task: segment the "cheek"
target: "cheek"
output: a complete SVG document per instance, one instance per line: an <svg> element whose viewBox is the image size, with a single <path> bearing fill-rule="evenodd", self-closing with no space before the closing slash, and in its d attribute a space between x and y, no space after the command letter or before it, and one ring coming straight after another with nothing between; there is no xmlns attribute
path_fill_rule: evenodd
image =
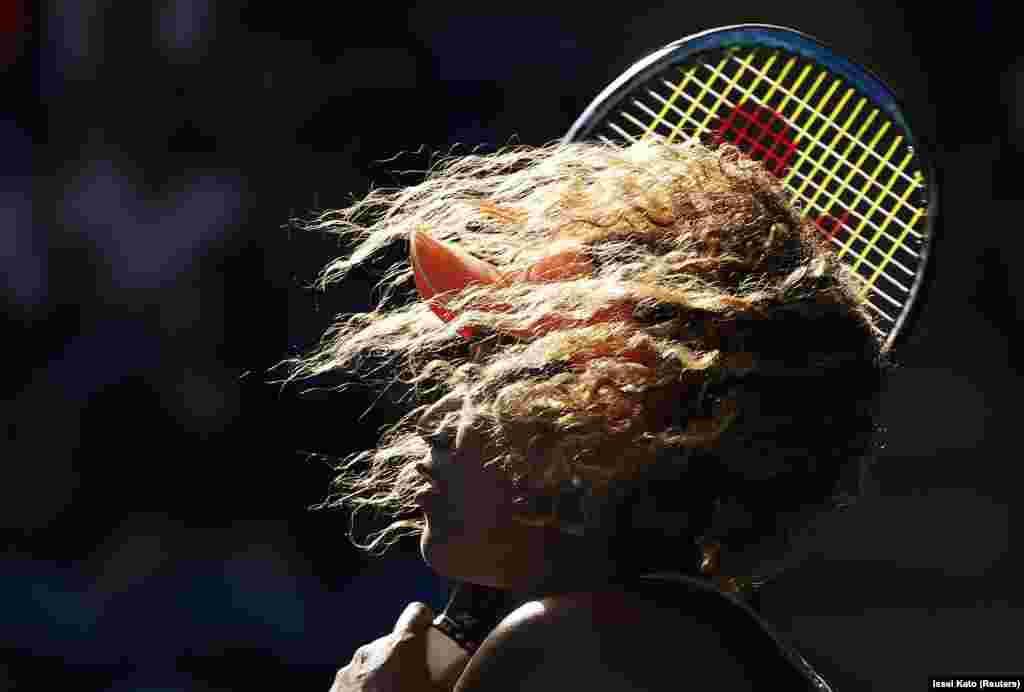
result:
<svg viewBox="0 0 1024 692"><path fill-rule="evenodd" d="M448 481L440 502L433 512L428 513L428 518L436 518L437 524L468 538L473 537L485 538L491 533L510 523L511 506L510 499L505 489L481 470L475 470L468 473L460 473Z"/></svg>
<svg viewBox="0 0 1024 692"><path fill-rule="evenodd" d="M475 507L460 506L451 509L439 508L426 514L426 526L420 538L420 552L425 562L437 573L455 579L465 579L489 572L494 562L493 552L496 546L504 542L499 531L482 517Z"/></svg>
<svg viewBox="0 0 1024 692"><path fill-rule="evenodd" d="M427 526L421 538L421 552L424 559L437 572L456 578L460 575L475 574L488 565L494 565L497 551L505 550L518 527L512 520L510 498L506 491L483 468L472 472L462 473L448 482L442 498L426 512Z"/></svg>
<svg viewBox="0 0 1024 692"><path fill-rule="evenodd" d="M460 431L458 442L459 451L453 454L439 454L435 460L445 484L445 504L448 516L459 521L465 534L474 535L493 530L505 524L510 520L512 501L510 482L495 465L485 466L485 461L492 458L501 451L485 444L475 429L464 427Z"/></svg>

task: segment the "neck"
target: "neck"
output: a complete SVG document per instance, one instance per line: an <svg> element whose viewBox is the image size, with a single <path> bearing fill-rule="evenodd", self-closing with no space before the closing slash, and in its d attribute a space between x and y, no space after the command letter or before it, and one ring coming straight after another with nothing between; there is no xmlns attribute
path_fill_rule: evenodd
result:
<svg viewBox="0 0 1024 692"><path fill-rule="evenodd" d="M510 590L521 595L526 600L532 600L555 594L599 590L619 579L622 571L620 564L609 555L607 541L591 538L567 535L554 529L546 529L545 540L537 543L543 546L542 553L528 563L533 567L518 579L510 580L508 586Z"/></svg>

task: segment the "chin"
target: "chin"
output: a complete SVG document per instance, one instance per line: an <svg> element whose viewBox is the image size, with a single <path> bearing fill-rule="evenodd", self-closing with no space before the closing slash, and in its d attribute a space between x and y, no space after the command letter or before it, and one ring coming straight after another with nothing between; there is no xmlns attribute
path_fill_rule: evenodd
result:
<svg viewBox="0 0 1024 692"><path fill-rule="evenodd" d="M452 577L450 570L452 559L452 546L439 535L437 523L428 518L420 537L420 552L423 559L436 573L443 576Z"/></svg>
<svg viewBox="0 0 1024 692"><path fill-rule="evenodd" d="M474 553L480 554L462 541L452 540L453 536L439 529L436 522L428 518L420 537L420 553L423 560L434 572L443 577L458 580L466 580L474 576L474 570L468 569L472 564L471 558Z"/></svg>

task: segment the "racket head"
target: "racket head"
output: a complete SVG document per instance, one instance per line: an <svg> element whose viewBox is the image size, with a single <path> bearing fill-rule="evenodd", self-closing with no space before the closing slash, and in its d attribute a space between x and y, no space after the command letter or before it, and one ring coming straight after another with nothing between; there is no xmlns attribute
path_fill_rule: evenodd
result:
<svg viewBox="0 0 1024 692"><path fill-rule="evenodd" d="M669 142L698 137L706 144L732 143L778 176L803 215L811 218L839 255L860 278L860 293L874 316L883 351L888 351L916 319L930 268L939 210L939 181L926 139L911 127L898 95L876 74L815 38L790 28L764 24L742 24L707 30L670 43L639 60L604 89L579 116L563 139L564 143L592 139L623 145L653 136Z"/></svg>

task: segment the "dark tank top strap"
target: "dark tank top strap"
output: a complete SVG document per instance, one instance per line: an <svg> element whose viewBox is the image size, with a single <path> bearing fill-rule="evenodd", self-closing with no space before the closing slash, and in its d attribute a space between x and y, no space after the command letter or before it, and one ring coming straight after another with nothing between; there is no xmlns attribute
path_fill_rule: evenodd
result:
<svg viewBox="0 0 1024 692"><path fill-rule="evenodd" d="M749 680L756 684L760 681L781 685L780 689L806 689L815 692L836 692L799 653L745 603L737 597L722 592L712 584L700 578L676 572L650 572L627 578L624 586L631 592L652 600L660 607L677 609L700 622L712 627L721 635L723 643L736 662L743 667Z"/></svg>

